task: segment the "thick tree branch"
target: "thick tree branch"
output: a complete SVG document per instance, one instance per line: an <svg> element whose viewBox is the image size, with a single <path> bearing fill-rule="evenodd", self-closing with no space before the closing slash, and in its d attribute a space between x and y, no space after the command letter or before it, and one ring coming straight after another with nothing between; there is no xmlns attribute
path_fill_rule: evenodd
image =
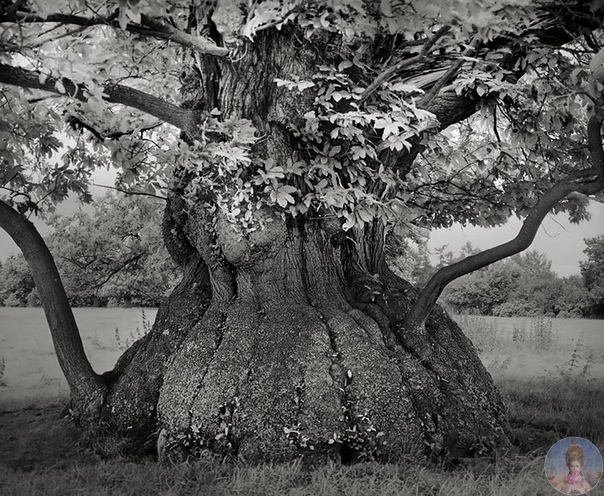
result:
<svg viewBox="0 0 604 496"><path fill-rule="evenodd" d="M107 82L103 87L106 102L122 104L144 112L176 127L184 131L191 136L194 136L204 114L199 111L183 109L171 103L139 90L118 84ZM88 89L83 85L79 85L68 79L64 78L44 77L39 73L0 63L0 84L7 84L32 89L38 89L73 98L84 102L88 101ZM57 88L61 86L66 90L64 94Z"/></svg>
<svg viewBox="0 0 604 496"><path fill-rule="evenodd" d="M129 23L125 26L126 31L137 34L171 41L202 54L220 57L225 57L229 55L229 49L217 46L212 40L202 37L196 37L158 20L142 15L140 25ZM0 23L58 23L68 25L74 25L86 27L98 25L110 26L115 29L122 29L115 15L107 17L88 17L66 14L53 14L43 17L21 11L16 12L0 15Z"/></svg>
<svg viewBox="0 0 604 496"><path fill-rule="evenodd" d="M594 194L604 189L604 154L601 135L602 117L592 115L588 124L588 144L593 164L591 168L577 171L557 182L543 194L531 209L516 237L505 243L466 258L458 262L442 268L430 279L419 295L411 310L397 329L403 340L413 349L414 335L423 333L424 324L445 287L457 278L519 253L530 246L544 218L557 203L573 192L579 192L585 194Z"/></svg>
<svg viewBox="0 0 604 496"><path fill-rule="evenodd" d="M106 134L103 133L90 124L75 116L71 116L66 119L66 122L75 130L79 130L81 131L86 130L92 134L99 142L106 140L117 140L124 136L132 136L135 132L141 134L146 131L150 131L157 128L163 124L161 122L157 123L137 129L122 132L116 131Z"/></svg>

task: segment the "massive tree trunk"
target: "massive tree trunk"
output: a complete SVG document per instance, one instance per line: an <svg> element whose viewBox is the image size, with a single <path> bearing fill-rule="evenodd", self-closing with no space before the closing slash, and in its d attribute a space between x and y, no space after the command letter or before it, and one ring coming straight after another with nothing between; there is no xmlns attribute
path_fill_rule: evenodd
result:
<svg viewBox="0 0 604 496"><path fill-rule="evenodd" d="M166 241L173 256L186 269L184 281L160 312L151 334L126 353L114 371L106 411L107 420L118 428L142 433L157 429L165 452L186 455L205 449L254 461L291 459L302 455L311 460L399 459L409 455L463 456L506 442L506 422L501 398L472 345L450 318L437 309L427 321L424 332L409 337L397 333L418 292L388 270L384 257L384 229L378 220L344 233L339 221L327 218L290 218L266 206L254 212L254 230L244 231L216 209L209 213L214 198L211 191L201 192L195 206L186 206L180 190L172 192L166 216ZM274 84L274 78L312 75L318 56L313 46L284 31L278 38L260 34L241 61L208 64L207 83L189 84L187 98L191 106L208 110L218 106L224 118L249 118L264 138L253 152L278 164L288 160L299 144L288 134L287 126L308 111L313 94L288 92ZM178 187L192 177L181 171ZM217 80L220 88L212 97L212 88Z"/></svg>

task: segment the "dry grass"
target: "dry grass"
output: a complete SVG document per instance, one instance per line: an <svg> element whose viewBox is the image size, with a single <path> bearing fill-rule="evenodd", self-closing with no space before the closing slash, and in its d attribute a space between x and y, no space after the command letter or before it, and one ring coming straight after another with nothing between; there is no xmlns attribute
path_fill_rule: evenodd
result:
<svg viewBox="0 0 604 496"><path fill-rule="evenodd" d="M102 495L258 495L268 496L295 495L324 496L415 495L526 495L551 494L551 488L543 476L543 460L537 457L517 457L478 469L464 468L449 471L412 462L402 465L368 463L345 467L332 464L308 471L299 463L250 467L243 465L225 465L210 459L170 466L157 466L154 462L138 463L114 461L74 465L64 468L55 468L24 474L13 470L0 476L0 488L5 496L35 494L62 495L73 494Z"/></svg>

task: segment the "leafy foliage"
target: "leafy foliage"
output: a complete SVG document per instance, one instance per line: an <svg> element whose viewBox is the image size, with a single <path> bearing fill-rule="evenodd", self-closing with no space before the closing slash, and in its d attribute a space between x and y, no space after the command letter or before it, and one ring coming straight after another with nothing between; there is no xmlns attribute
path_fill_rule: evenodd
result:
<svg viewBox="0 0 604 496"><path fill-rule="evenodd" d="M0 304L4 306L27 306L29 296L34 290L34 282L27 265L22 256L10 255L5 262L0 267Z"/></svg>
<svg viewBox="0 0 604 496"><path fill-rule="evenodd" d="M557 315L569 317L580 317L584 308L588 305L589 301L585 288L576 284L576 279L559 278L551 269L551 263L545 256L534 251L530 251L525 254L512 257L469 275L451 284L443 295L443 301L458 311L499 316L522 316Z"/></svg>
<svg viewBox="0 0 604 496"><path fill-rule="evenodd" d="M191 31L202 37L208 11L203 3L176 1L167 6L155 0L80 3L66 0L49 6L43 2L28 2L27 9L40 20L55 20L57 12L65 13L62 24L29 21L22 11L5 12L2 61L33 70L41 80L56 78L56 93L67 96L65 78L84 88L80 101L50 100L34 91L34 99L20 89L5 88L1 106L6 126L1 130L4 199L23 211L37 209L42 198L58 202L71 190L88 199L89 172L109 159L123 167L122 180L154 192L166 185L165 179L177 163L193 178L185 187L191 204L209 193L213 204L246 229L254 229L253 212L264 205L292 215L333 215L341 219L345 230L377 218L386 222L442 226L456 221L485 225L500 225L512 214L524 215L538 196L567 171L586 162L586 151L581 142L585 118L603 85L591 76L600 68L593 54L597 44L595 31L583 40L576 37L563 48L538 41L538 37L560 13L553 10L549 18L532 1L369 2L342 0L327 3L302 0L255 2L244 12L231 3L217 3L215 16L234 61L269 30L293 31L313 43L329 35L338 39L310 74L274 79L275 90L307 93L312 103L299 120L289 120L289 132L300 141L299 150L282 163L256 152L261 141L251 115L231 117L218 108L199 123L199 133L186 145L165 127L149 132L155 122L137 112L106 102L106 85L120 81L171 101L180 83L182 63L196 65L203 72L198 55L185 54L168 34ZM429 106L440 91L485 104L473 121L435 136L439 118ZM98 137L92 149L78 140L72 152L61 154L57 133L74 133L67 123ZM577 221L585 217L584 200L573 198L559 204ZM408 159L419 150L423 156L412 165ZM144 40L131 33L148 34Z"/></svg>
<svg viewBox="0 0 604 496"><path fill-rule="evenodd" d="M158 306L177 282L180 275L163 246L158 211L158 200L137 196L129 197L119 194L110 193L93 202L90 208L79 210L67 216L52 214L48 220L53 230L46 238L49 248L54 256L71 304L75 306L114 305ZM36 306L40 304L28 266L21 255L11 255L0 268L0 304L7 306Z"/></svg>
<svg viewBox="0 0 604 496"><path fill-rule="evenodd" d="M496 316L537 316L582 317L587 315L587 309L594 301L587 287L579 275L561 278L551 270L551 263L545 256L533 250L493 264L485 268L462 277L450 284L443 293L441 301L454 313ZM436 249L437 262L433 265L425 242L417 248L409 247L407 251L392 260L395 267L404 267L407 271L408 279L421 286L439 269L480 251L468 243L456 254L447 249L446 245Z"/></svg>

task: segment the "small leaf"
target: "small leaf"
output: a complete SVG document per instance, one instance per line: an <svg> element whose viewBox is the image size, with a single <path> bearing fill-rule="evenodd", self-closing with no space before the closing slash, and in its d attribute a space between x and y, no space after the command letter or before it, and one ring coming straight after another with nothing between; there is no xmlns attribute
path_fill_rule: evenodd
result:
<svg viewBox="0 0 604 496"><path fill-rule="evenodd" d="M355 220L354 216L347 215L347 219L345 223L344 223L342 227L343 227L344 231L346 231L353 227L355 224Z"/></svg>
<svg viewBox="0 0 604 496"><path fill-rule="evenodd" d="M343 60L338 66L338 72L342 72L344 70L353 66L352 62L351 62L347 60Z"/></svg>

